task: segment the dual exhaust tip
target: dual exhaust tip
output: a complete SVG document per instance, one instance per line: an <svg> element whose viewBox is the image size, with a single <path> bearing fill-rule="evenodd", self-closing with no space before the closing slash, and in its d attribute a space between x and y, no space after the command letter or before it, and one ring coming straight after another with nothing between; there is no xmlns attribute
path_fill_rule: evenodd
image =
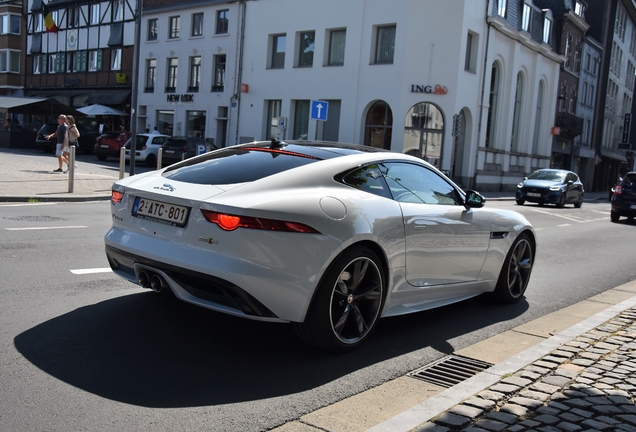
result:
<svg viewBox="0 0 636 432"><path fill-rule="evenodd" d="M141 286L145 288L149 288L158 293L162 290L164 286L167 286L167 284L163 278L163 277L158 274L154 273L149 273L145 271L141 271L138 276L138 281Z"/></svg>

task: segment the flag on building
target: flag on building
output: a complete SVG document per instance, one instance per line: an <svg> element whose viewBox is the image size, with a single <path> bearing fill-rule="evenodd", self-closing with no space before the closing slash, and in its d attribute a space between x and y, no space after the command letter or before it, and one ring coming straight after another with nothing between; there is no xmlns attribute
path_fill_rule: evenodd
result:
<svg viewBox="0 0 636 432"><path fill-rule="evenodd" d="M50 11L46 5L43 5L44 9L44 22L46 30L46 32L50 32L57 33L58 29L53 17L53 13Z"/></svg>

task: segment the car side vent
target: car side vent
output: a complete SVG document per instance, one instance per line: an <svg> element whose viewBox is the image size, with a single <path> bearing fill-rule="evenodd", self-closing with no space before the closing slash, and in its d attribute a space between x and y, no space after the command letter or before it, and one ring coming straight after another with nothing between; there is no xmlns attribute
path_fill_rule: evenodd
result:
<svg viewBox="0 0 636 432"><path fill-rule="evenodd" d="M473 359L452 355L450 355L408 374L410 376L434 384L444 387L449 388L493 366L493 364Z"/></svg>
<svg viewBox="0 0 636 432"><path fill-rule="evenodd" d="M507 232L491 232L491 239L504 239L507 237L509 233Z"/></svg>

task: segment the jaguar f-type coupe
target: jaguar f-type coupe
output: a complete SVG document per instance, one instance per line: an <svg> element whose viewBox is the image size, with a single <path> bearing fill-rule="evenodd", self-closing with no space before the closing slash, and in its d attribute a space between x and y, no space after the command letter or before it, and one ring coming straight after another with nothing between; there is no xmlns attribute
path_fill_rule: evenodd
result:
<svg viewBox="0 0 636 432"><path fill-rule="evenodd" d="M133 176L117 181L112 187L112 227L105 236L105 251L113 272L146 289L171 291L178 299L216 311L256 320L291 323L299 336L308 342L333 351L349 351L363 343L377 326L379 318L421 311L446 305L488 292L497 300L511 304L524 296L535 260L536 238L530 223L516 212L484 207L485 199L472 189L465 192L437 169L419 158L366 146L330 142L274 141L256 142L219 149L181 162L164 169Z"/></svg>

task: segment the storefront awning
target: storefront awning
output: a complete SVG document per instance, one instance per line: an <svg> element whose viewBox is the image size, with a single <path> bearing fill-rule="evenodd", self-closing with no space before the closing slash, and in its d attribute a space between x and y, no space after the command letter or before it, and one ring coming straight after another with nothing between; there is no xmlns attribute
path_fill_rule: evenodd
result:
<svg viewBox="0 0 636 432"><path fill-rule="evenodd" d="M609 149L605 147L601 147L600 149L600 153L602 157L608 158L616 160L623 162L627 161L624 151Z"/></svg>
<svg viewBox="0 0 636 432"><path fill-rule="evenodd" d="M60 102L53 98L13 97L7 96L0 96L0 109L8 110L13 113L24 114L55 116L59 114L69 114L82 117L86 115Z"/></svg>
<svg viewBox="0 0 636 432"><path fill-rule="evenodd" d="M98 104L105 105L123 105L127 100L130 96L131 92L128 90L123 91L97 91L91 92L86 101L86 105Z"/></svg>

